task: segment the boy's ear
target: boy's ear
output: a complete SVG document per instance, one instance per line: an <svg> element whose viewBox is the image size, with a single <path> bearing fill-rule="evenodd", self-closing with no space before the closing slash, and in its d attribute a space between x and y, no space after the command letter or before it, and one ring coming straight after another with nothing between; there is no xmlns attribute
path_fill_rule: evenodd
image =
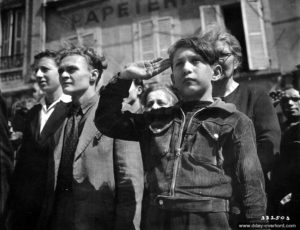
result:
<svg viewBox="0 0 300 230"><path fill-rule="evenodd" d="M139 85L138 87L137 85L137 94L140 95L143 93L143 87Z"/></svg>
<svg viewBox="0 0 300 230"><path fill-rule="evenodd" d="M174 77L173 73L170 75L173 86L175 84Z"/></svg>
<svg viewBox="0 0 300 230"><path fill-rule="evenodd" d="M91 83L95 83L97 80L99 76L99 71L97 69L93 69L92 71L91 69L91 74L90 81Z"/></svg>
<svg viewBox="0 0 300 230"><path fill-rule="evenodd" d="M223 78L223 70L221 66L222 65L216 64L213 68L213 72L212 81L217 81Z"/></svg>

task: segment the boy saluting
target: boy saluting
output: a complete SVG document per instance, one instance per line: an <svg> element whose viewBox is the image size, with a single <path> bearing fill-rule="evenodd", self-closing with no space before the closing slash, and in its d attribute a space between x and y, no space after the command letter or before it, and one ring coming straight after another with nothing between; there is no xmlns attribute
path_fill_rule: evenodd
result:
<svg viewBox="0 0 300 230"><path fill-rule="evenodd" d="M146 182L150 195L150 200L146 220L146 229L168 229L173 230L190 229L230 229L228 214L232 202L240 203L242 210L243 222L254 223L260 222L266 210L266 200L263 175L256 151L255 136L252 122L244 115L236 110L234 105L225 103L212 97L212 81L220 79L223 70L217 64L217 58L211 45L196 37L192 37L179 40L169 49L169 61L159 59L149 62L144 62L131 64L115 77L101 92L101 99L96 112L95 121L97 126L104 134L118 138L140 140L146 176ZM172 70L172 80L180 98L180 103L172 107L152 111L146 114L139 115L121 112L122 98L126 97L132 79L145 79L150 78L171 66ZM152 117L161 117L166 123L160 127L151 127Z"/></svg>

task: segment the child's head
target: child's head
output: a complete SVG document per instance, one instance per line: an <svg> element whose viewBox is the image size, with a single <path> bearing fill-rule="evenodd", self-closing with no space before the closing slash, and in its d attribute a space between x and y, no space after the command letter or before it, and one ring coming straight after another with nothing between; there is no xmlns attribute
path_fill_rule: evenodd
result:
<svg viewBox="0 0 300 230"><path fill-rule="evenodd" d="M220 66L216 64L218 60L214 50L211 44L197 37L188 37L190 38L179 39L175 44L170 47L169 52L169 57L171 62L172 74L172 79L174 86L178 91L182 100L184 101L201 100L212 100L212 86L211 81L218 80L221 76L222 70Z"/></svg>

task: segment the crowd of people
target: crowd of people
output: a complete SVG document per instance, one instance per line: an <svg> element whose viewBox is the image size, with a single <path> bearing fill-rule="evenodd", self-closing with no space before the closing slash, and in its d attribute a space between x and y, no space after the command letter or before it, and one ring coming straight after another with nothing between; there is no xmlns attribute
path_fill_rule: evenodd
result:
<svg viewBox="0 0 300 230"><path fill-rule="evenodd" d="M0 121L1 185L1 229L12 230L30 229L43 230L118 230L134 229L151 230L238 229L243 224L266 224L274 221L296 224L299 209L300 181L298 166L300 162L300 92L291 86L286 87L278 100L286 117L286 124L281 129L272 100L264 89L237 82L234 77L242 63L242 51L238 40L228 32L212 30L204 34L180 39L170 46L167 59L160 58L128 64L98 91L98 83L107 66L106 57L87 47L73 47L55 51L42 51L34 57L34 76L44 95L39 102L27 112L23 122L22 140L16 154L16 165L13 164L14 152L9 136L5 104L1 99ZM172 70L172 86L156 83L145 86L144 82L169 68Z"/></svg>

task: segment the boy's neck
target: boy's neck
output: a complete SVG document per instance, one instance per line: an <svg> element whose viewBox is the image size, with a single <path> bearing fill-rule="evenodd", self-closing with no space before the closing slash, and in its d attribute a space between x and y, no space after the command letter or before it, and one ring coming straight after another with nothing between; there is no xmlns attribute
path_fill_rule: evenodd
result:
<svg viewBox="0 0 300 230"><path fill-rule="evenodd" d="M187 102L195 101L204 102L212 102L214 101L211 93L207 93L205 94L200 97L192 97L182 98L182 100L184 103Z"/></svg>
<svg viewBox="0 0 300 230"><path fill-rule="evenodd" d="M60 98L63 92L62 91L61 87L59 87L55 92L47 94L45 94L45 100L47 107L51 105L54 102Z"/></svg>

